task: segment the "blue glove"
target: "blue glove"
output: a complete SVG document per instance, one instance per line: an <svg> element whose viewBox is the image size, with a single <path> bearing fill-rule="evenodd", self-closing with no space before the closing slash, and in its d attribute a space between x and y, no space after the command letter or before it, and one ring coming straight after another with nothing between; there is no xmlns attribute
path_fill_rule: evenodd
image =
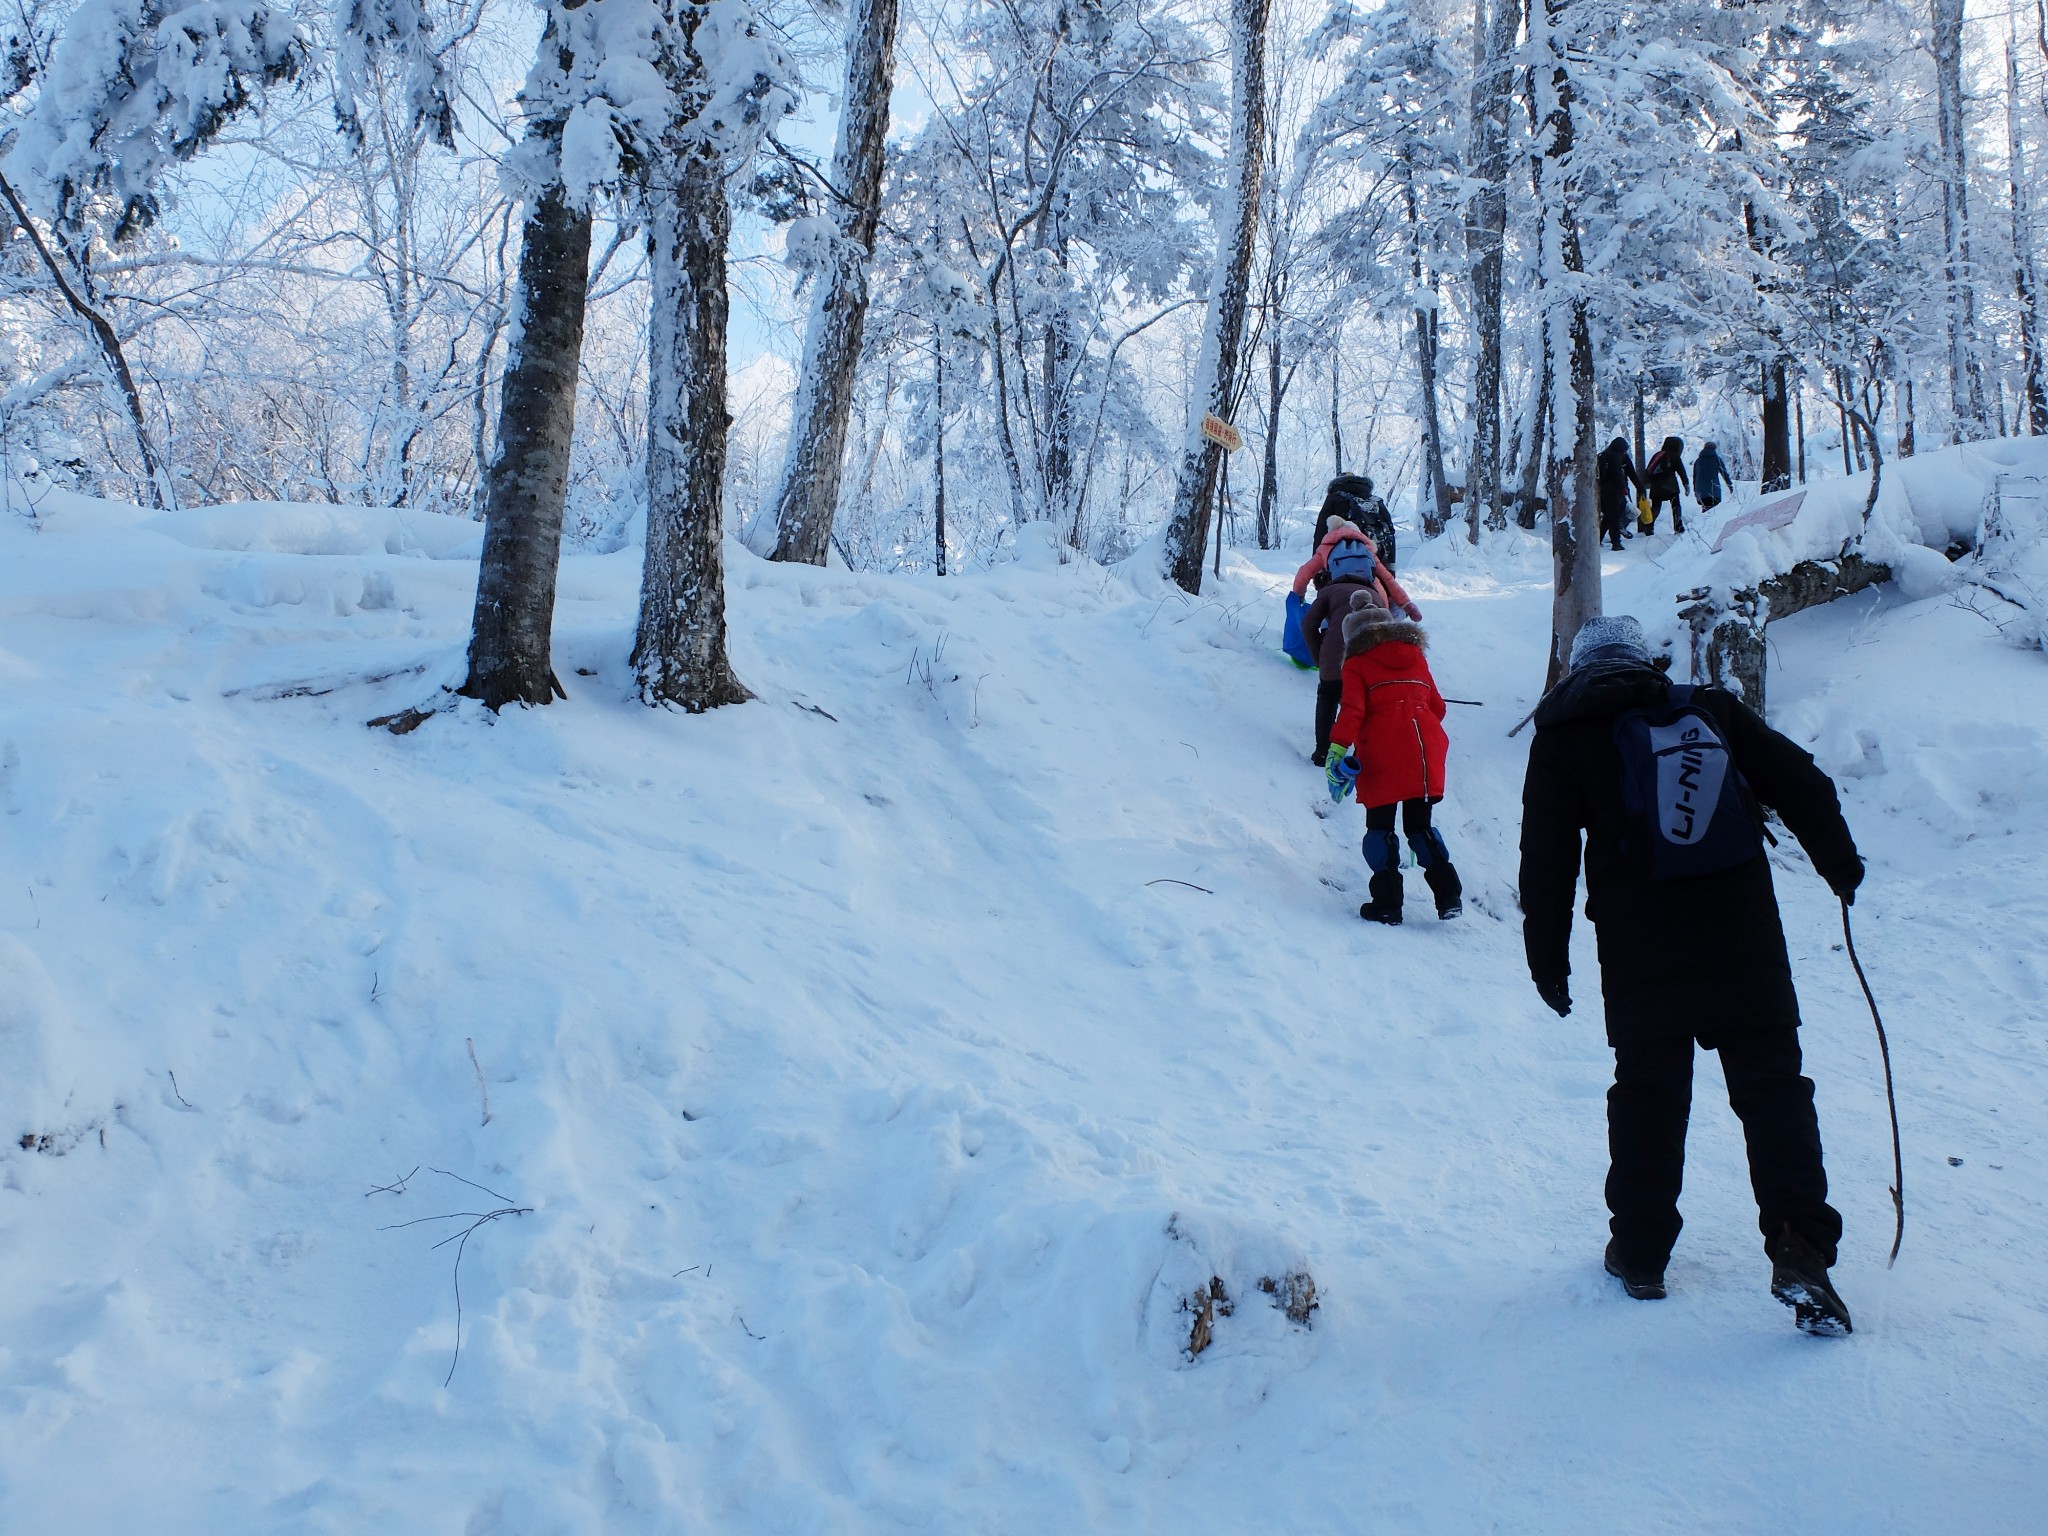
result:
<svg viewBox="0 0 2048 1536"><path fill-rule="evenodd" d="M1349 749L1344 750L1341 755L1333 748L1326 761L1326 783L1332 801L1341 802L1352 794L1362 766Z"/></svg>

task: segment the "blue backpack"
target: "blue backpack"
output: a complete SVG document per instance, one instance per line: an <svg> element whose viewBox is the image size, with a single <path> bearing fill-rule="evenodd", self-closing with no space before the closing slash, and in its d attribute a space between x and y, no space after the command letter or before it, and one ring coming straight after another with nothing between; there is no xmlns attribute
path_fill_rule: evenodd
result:
<svg viewBox="0 0 2048 1536"><path fill-rule="evenodd" d="M1375 556L1363 540L1346 538L1333 545L1326 560L1326 570L1330 579L1369 582L1374 578Z"/></svg>
<svg viewBox="0 0 2048 1536"><path fill-rule="evenodd" d="M1711 714L1691 701L1693 687L1673 685L1662 703L1627 709L1616 718L1612 735L1620 754L1622 802L1625 815L1623 851L1641 874L1654 882L1721 873L1754 859L1762 850L1762 832L1752 793Z"/></svg>

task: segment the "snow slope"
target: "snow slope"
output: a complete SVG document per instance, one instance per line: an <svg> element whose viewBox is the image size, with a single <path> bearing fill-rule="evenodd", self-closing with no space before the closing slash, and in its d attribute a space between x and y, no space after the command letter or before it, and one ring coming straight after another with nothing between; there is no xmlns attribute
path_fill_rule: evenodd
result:
<svg viewBox="0 0 2048 1536"><path fill-rule="evenodd" d="M1890 1274L1889 1145L1875 1048L1826 891L1790 844L1777 854L1846 1244L1838 1280L1859 1321L1852 1340L1807 1340L1768 1296L1735 1124L1704 1061L1672 1300L1630 1304L1600 1272L1606 1072L1589 935L1581 932L1573 1017L1544 1011L1523 976L1512 888L1521 760L1547 620L1547 555L1533 539L1476 555L1444 540L1402 574L1425 608L1454 729L1445 830L1472 892L1465 921L1435 924L1413 879L1407 928L1365 930L1357 809L1328 807L1306 753L1311 687L1273 649L1289 556L1236 561L1204 601L1044 554L972 579L906 580L770 566L731 546L735 660L760 702L692 719L626 701L637 550L565 562L557 642L569 704L493 718L467 705L400 739L363 725L458 678L474 579L473 524L337 509L216 509L164 519L62 496L0 537L0 1530L200 1532L2032 1531L2048 1486L2043 886L2048 886L2048 666L1951 601L1876 593L1774 627L1773 712L1837 774L1873 867L1858 934L1894 1031L1912 1227ZM1611 561L1616 607L1670 602L1667 576L1638 545ZM1289 1324L1255 1282L1305 1264L1321 1290L1311 1327ZM1237 1303L1193 1362L1183 1299L1215 1274Z"/></svg>

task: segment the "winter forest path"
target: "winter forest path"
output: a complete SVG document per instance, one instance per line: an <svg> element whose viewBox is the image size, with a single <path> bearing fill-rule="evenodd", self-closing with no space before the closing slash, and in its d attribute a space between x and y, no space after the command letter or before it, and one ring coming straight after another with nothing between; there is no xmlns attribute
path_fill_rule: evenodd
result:
<svg viewBox="0 0 2048 1536"><path fill-rule="evenodd" d="M186 518L172 529L83 504L2 537L0 847L18 895L0 895L0 1110L62 1142L0 1159L0 1526L198 1530L1425 1531L2028 1529L2041 1486L2044 1227L2041 861L2048 824L2040 664L1939 603L1814 614L1785 627L1780 721L1844 779L1875 869L1858 936L1895 1022L1914 1226L1892 1275L1881 1081L1825 890L1788 848L1781 873L1860 1332L1837 1346L1800 1338L1766 1293L1737 1130L1704 1063L1672 1300L1629 1304L1602 1275L1605 1052L1589 941L1575 959L1578 1011L1557 1021L1527 988L1512 897L1520 772L1548 598L1537 546L1407 568L1454 711L1445 832L1469 887L1466 918L1439 925L1415 880L1403 929L1364 926L1358 809L1330 806L1306 758L1312 684L1273 649L1288 557L1239 564L1198 604L1045 558L943 583L732 562L736 666L762 702L693 719L626 703L635 552L565 562L557 650L570 704L491 719L469 705L401 740L361 726L457 674L475 567L461 526L401 527L386 514ZM452 1224L394 1225L497 1204L533 1208L482 1227L463 1250L463 1348L453 1376ZM1250 1283L1303 1262L1323 1290L1313 1329L1291 1328ZM1214 1272L1239 1302L1192 1364L1180 1299ZM1929 653L1968 658L1967 686L1938 686Z"/></svg>

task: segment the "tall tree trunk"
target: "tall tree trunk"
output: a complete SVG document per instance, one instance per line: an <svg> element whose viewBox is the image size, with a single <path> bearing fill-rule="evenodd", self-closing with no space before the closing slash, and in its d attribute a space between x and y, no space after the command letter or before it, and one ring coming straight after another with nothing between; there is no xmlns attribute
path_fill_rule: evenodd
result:
<svg viewBox="0 0 2048 1536"><path fill-rule="evenodd" d="M1897 443L1897 451L1900 458L1913 457L1915 450L1914 388L1911 378L1901 381L1900 401L1901 419Z"/></svg>
<svg viewBox="0 0 2048 1536"><path fill-rule="evenodd" d="M1931 0L1931 43L1937 83L1938 140L1942 167L1944 270L1949 312L1949 354L1955 441L1974 440L1985 436L1985 393L1976 347L1974 276L1971 269L1965 105L1960 70L1965 0Z"/></svg>
<svg viewBox="0 0 2048 1536"><path fill-rule="evenodd" d="M1276 300L1268 350L1268 416L1256 520L1258 547L1264 551L1278 546L1275 527L1275 511L1277 500L1278 440L1280 415L1287 382L1282 370L1282 353Z"/></svg>
<svg viewBox="0 0 2048 1536"><path fill-rule="evenodd" d="M1520 0L1494 0L1489 19L1487 0L1474 0L1475 75L1471 95L1472 174L1480 185L1469 206L1466 242L1470 261L1476 347L1471 398L1472 444L1465 480L1469 539L1476 543L1482 523L1495 529L1506 526L1501 497L1503 330L1502 297L1506 217L1507 141L1512 79L1511 61L1520 27Z"/></svg>
<svg viewBox="0 0 2048 1536"><path fill-rule="evenodd" d="M839 234L826 270L817 276L775 514L777 537L773 560L825 564L839 493L846 437L868 301L867 268L875 244L893 75L899 0L855 0L847 21L847 58L839 128L831 174Z"/></svg>
<svg viewBox="0 0 2048 1536"><path fill-rule="evenodd" d="M1190 594L1200 590L1210 511L1224 450L1200 436L1200 423L1204 412L1227 418L1237 373L1256 236L1265 100L1264 60L1269 0L1231 0L1232 75L1233 79L1231 143L1206 325L1196 368L1188 428L1164 550L1166 574Z"/></svg>
<svg viewBox="0 0 2048 1536"><path fill-rule="evenodd" d="M726 649L722 491L727 448L727 247L731 218L721 163L712 151L672 131L660 184L650 193L648 218L651 299L647 541L638 626L633 656L642 701L699 712L752 697L732 673Z"/></svg>
<svg viewBox="0 0 2048 1536"><path fill-rule="evenodd" d="M1565 673L1573 640L1586 620L1601 614L1599 547L1595 477L1595 364L1586 297L1579 279L1584 270L1577 221L1577 177L1571 161L1575 138L1573 90L1566 28L1573 0L1543 0L1545 55L1537 70L1548 79L1539 258L1550 278L1546 303L1551 345L1564 354L1553 358L1554 398L1550 437L1556 446L1570 445L1569 457L1552 450L1551 490L1554 596L1546 691Z"/></svg>
<svg viewBox="0 0 2048 1536"><path fill-rule="evenodd" d="M1794 394L1794 408L1798 441L1797 448L1797 474L1798 482L1803 485L1807 480L1806 455L1806 444L1803 411L1803 382Z"/></svg>
<svg viewBox="0 0 2048 1536"><path fill-rule="evenodd" d="M1524 530L1534 530L1538 524L1537 507L1538 493L1544 484L1545 455L1548 446L1552 394L1552 354L1549 340L1550 323L1547 311L1540 321L1539 336L1540 346L1535 404L1529 416L1526 451L1522 466L1516 522Z"/></svg>
<svg viewBox="0 0 2048 1536"><path fill-rule="evenodd" d="M1762 440L1761 489L1766 492L1782 490L1791 484L1791 457L1789 437L1789 402L1787 396L1787 366L1783 357L1775 357L1762 366Z"/></svg>
<svg viewBox="0 0 2048 1536"><path fill-rule="evenodd" d="M2038 286L2032 225L2030 188L2026 175L2026 149L2020 112L2019 77L2015 48L2009 40L2006 52L2009 187L2015 267L2014 283L2021 331L2023 382L2028 435L2048 435L2048 369L2044 369L2037 301Z"/></svg>
<svg viewBox="0 0 2048 1536"><path fill-rule="evenodd" d="M1645 387L1644 379L1639 372L1634 382L1632 419L1634 463L1640 471L1647 465L1647 433Z"/></svg>
<svg viewBox="0 0 2048 1536"><path fill-rule="evenodd" d="M1331 365L1330 427L1333 457L1333 478L1344 474L1344 454L1341 421L1341 326L1332 347Z"/></svg>
<svg viewBox="0 0 2048 1536"><path fill-rule="evenodd" d="M551 634L583 338L592 226L590 212L569 206L558 180L526 205L517 288L503 375L495 451L486 470L485 534L469 651L469 675L459 691L497 710L512 702L541 706L564 694L551 664ZM537 127L551 154L559 153L560 119Z"/></svg>
<svg viewBox="0 0 2048 1536"><path fill-rule="evenodd" d="M1444 466L1440 429L1436 308L1434 304L1416 306L1411 313L1416 355L1423 459L1431 496L1423 511L1422 533L1425 540L1442 535L1449 522L1452 504ZM1412 146L1404 142L1401 150L1412 284L1418 297L1426 290L1422 254L1419 200L1413 172ZM1428 274L1426 289L1434 296L1435 274Z"/></svg>
<svg viewBox="0 0 2048 1536"><path fill-rule="evenodd" d="M947 564L945 441L945 375L943 349L944 337L942 328L935 327L934 350L934 488L935 558L935 573L942 577L948 574Z"/></svg>

